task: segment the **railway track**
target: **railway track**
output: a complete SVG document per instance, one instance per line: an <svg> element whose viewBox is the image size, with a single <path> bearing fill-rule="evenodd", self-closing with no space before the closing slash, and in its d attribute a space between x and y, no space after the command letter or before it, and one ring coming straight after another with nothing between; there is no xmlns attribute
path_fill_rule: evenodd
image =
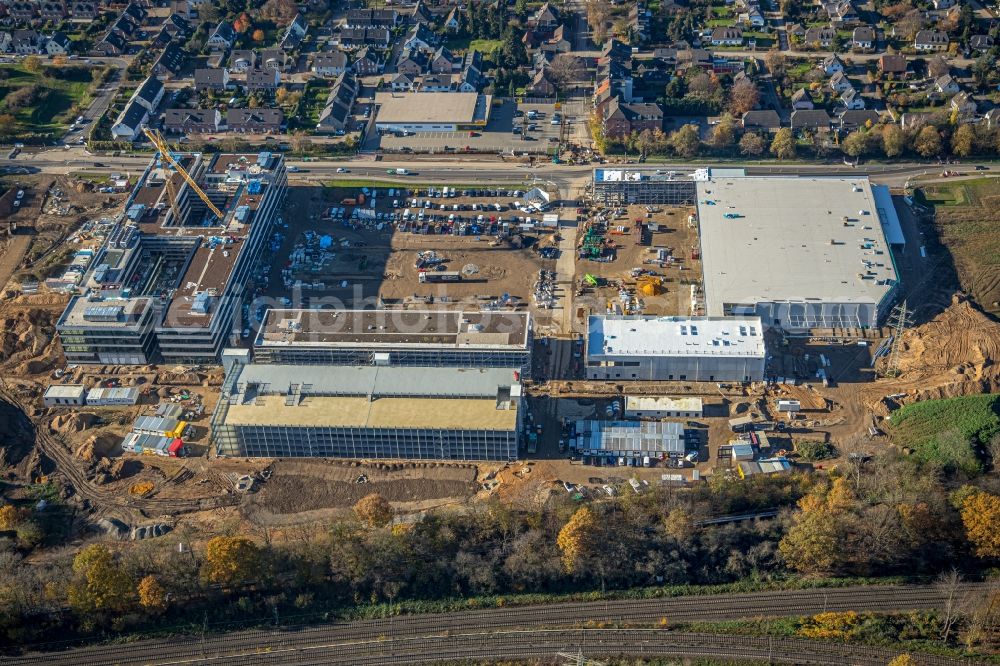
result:
<svg viewBox="0 0 1000 666"><path fill-rule="evenodd" d="M256 663L255 659L298 651L318 654L334 645L344 651L376 648L384 644L417 645L433 638L502 633L512 636L545 628L559 628L567 635L584 627L617 626L657 626L662 621L722 620L752 617L809 615L827 611L860 611L897 612L941 607L943 597L934 586L878 586L668 598L662 599L574 602L536 606L497 608L441 614L404 616L320 625L247 630L221 634L141 641L129 644L89 646L56 651L56 645L38 647L40 651L6 659L4 663L13 666L40 664L55 666L95 666L115 663L122 666L161 666L186 663ZM971 583L962 585L960 595L982 594L982 585ZM324 652L320 663L369 663L361 660L337 662ZM377 661L386 656L380 653L370 663L428 663L419 661ZM290 663L271 660L258 663ZM661 635L678 635L657 630Z"/></svg>
<svg viewBox="0 0 1000 666"><path fill-rule="evenodd" d="M884 648L787 638L673 632L657 629L533 629L529 630L453 632L429 636L394 638L381 637L373 640L350 642L317 642L306 644L276 640L265 647L240 650L224 655L207 652L195 657L171 657L153 662L120 662L110 654L104 664L145 663L178 666L184 664L211 663L215 666L240 666L286 664L301 666L380 666L410 664L430 664L451 661L481 661L503 659L552 659L559 652L580 652L591 657L642 657L727 658L743 660L763 660L779 663L884 666L900 652ZM971 666L977 662L933 655L917 655L916 662L925 666Z"/></svg>

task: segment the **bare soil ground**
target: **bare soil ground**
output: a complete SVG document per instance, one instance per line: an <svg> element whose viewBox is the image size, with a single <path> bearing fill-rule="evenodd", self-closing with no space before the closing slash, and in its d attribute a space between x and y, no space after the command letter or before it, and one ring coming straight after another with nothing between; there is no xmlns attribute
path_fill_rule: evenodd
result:
<svg viewBox="0 0 1000 666"><path fill-rule="evenodd" d="M402 513L466 501L477 491L477 469L474 465L411 461L367 463L333 460L280 460L271 465L272 477L261 483L261 489L247 498L242 513L253 523L263 525L280 525L313 521L348 510L361 498L372 493L378 493L391 502Z"/></svg>

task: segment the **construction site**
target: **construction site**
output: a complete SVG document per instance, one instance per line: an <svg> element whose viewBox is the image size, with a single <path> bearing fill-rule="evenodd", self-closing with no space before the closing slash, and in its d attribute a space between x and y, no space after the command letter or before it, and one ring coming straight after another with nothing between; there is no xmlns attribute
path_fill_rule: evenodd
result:
<svg viewBox="0 0 1000 666"><path fill-rule="evenodd" d="M730 308L716 316L757 318L768 358L762 374L587 378L590 317L685 318L686 334L710 335L698 318L711 314L713 294L705 292L704 200L720 194L705 180L695 201L577 202L561 206L522 189L469 190L458 187L327 187L292 183L284 197L280 164L253 156L182 160L221 215L219 226L206 203L171 165L157 162L120 192L100 192L104 184L37 177L6 193L47 214L17 212L13 220L40 220L24 248L7 236L4 257L12 267L0 304L3 420L12 434L3 447L7 497L25 496L32 484L49 484L82 509L75 530L99 528L118 538L147 538L138 528L216 530L225 527L279 530L349 512L354 502L375 489L404 513L444 506L460 508L493 495L517 505L536 506L571 484L584 497L637 480L649 483L694 483L715 473L737 474L748 442L757 459L796 459L796 442L821 440L834 444L841 454L890 445L881 424L891 411L906 402L998 390L999 326L962 297L951 300L957 284L920 282L926 266L913 242L891 254L910 315L900 322L887 307L874 326L777 327L753 312ZM219 423L243 428L269 422L269 404L295 429L324 418L323 428L369 428L380 443L405 424L373 410L362 424L350 407L377 396L387 404L425 400L427 405L466 402L516 434L513 453L440 455L434 449L418 460L373 453L328 460L220 446L212 431L222 398L230 408ZM577 452L575 423L624 420L628 397L699 399L700 416L658 416L653 420L678 424L681 455L597 456ZM223 315L227 325L208 325L197 356L185 355L167 322L135 323L133 343L151 354L129 361L73 339L66 314L76 312L96 330L105 325L89 307L123 306L161 297L181 308L180 328ZM311 339L305 334L330 322L301 315L312 308L385 309L415 313L396 329L358 315L356 340L321 330ZM405 365L417 368L503 368L504 373L450 392L426 386L416 398ZM45 406L43 395L52 387L92 389L135 388L136 404ZM395 379L371 379L349 391L299 370L312 364L331 366L330 377L388 363ZM121 450L130 433L184 441L186 457ZM240 388L232 367L222 367L222 349L240 349L259 389ZM860 252L886 252L887 240L854 243L854 235L871 236L863 219L853 231L840 217L860 216L853 202L854 213L833 216ZM185 432L133 430L174 404ZM417 325L429 310L466 312L432 332ZM108 247L116 225L128 227L130 218L141 234L121 248ZM479 318L488 313L524 316L512 333ZM719 210L719 224L753 223L752 210ZM277 198L250 191L250 180L272 182ZM146 273L150 257L163 257L159 278ZM196 300L211 287L207 313L196 314ZM868 196L864 184L841 184L850 195ZM78 306L86 285L101 302ZM336 423L317 406L339 404ZM94 274L101 265L120 274L98 280ZM266 224L249 215L267 202ZM170 242L185 243L177 259L165 249ZM170 187L181 208L159 199ZM432 429L452 428L444 413ZM107 259L87 255L113 250Z"/></svg>

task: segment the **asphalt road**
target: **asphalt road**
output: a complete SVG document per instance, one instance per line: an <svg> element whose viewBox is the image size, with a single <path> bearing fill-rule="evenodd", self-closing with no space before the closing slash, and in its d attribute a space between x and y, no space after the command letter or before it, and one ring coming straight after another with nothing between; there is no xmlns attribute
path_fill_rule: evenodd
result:
<svg viewBox="0 0 1000 666"><path fill-rule="evenodd" d="M579 626L657 626L664 620L676 622L700 620L715 621L753 617L810 615L827 611L855 611L898 612L942 607L944 595L934 586L873 586L654 599L560 603L536 606L497 608L442 614L402 616L385 619L243 631L214 635L179 637L53 651L56 647L3 660L5 665L90 666L109 664L138 664L158 666L177 664L395 664L424 663L453 658L522 658L553 655L560 650L581 648L596 654L655 654L745 656L750 648L765 649L763 639L739 637L700 637L657 630L621 634L579 631ZM787 660L802 663L802 655L824 656L818 663L886 664L893 655L890 650L867 659L855 659L864 649L793 641L781 649L787 651ZM985 594L980 584L963 584L959 600Z"/></svg>
<svg viewBox="0 0 1000 666"><path fill-rule="evenodd" d="M517 163L478 158L425 159L412 156L404 158L392 158L376 162L370 159L350 159L313 162L290 161L300 172L289 174L291 181L373 178L404 184L408 182L441 182L484 183L540 180L549 181L560 187L562 197L578 196L590 179L595 165L558 165L542 162L533 166ZM750 175L869 175L875 181L900 184L911 176L936 174L945 168L967 175L977 174L973 165L941 165L922 163L903 163L892 165L861 165L857 167L833 164L756 165L751 163L744 165ZM113 157L87 154L82 147L44 149L39 151L25 150L14 160L0 158L0 166L31 166L45 173L64 174L81 170L94 171L139 171L149 164L149 156ZM694 167L691 163L661 164L648 163L642 167L688 172ZM410 176L390 176L385 172L391 168L405 168L411 171ZM347 167L350 173L336 174L336 168ZM623 168L619 165L605 165L610 169ZM978 175L994 175L993 170ZM741 165L728 163L727 168Z"/></svg>

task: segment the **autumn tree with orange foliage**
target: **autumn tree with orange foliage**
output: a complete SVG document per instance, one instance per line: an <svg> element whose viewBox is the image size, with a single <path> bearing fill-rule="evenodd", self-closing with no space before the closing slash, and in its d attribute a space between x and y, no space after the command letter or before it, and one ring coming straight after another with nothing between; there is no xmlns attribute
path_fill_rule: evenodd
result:
<svg viewBox="0 0 1000 666"><path fill-rule="evenodd" d="M258 565L260 561L260 551L254 542L243 536L218 536L207 542L205 559L201 572L203 577L207 582L229 587L239 585L252 580L258 575Z"/></svg>
<svg viewBox="0 0 1000 666"><path fill-rule="evenodd" d="M563 566L567 572L573 572L579 570L581 563L592 555L596 545L597 525L596 518L588 507L581 507L573 515L560 531L557 538L557 544L562 554Z"/></svg>
<svg viewBox="0 0 1000 666"><path fill-rule="evenodd" d="M354 505L353 509L355 514L359 520L370 527L382 527L388 524L393 519L394 511L390 503L383 497L377 493L371 493L360 500Z"/></svg>
<svg viewBox="0 0 1000 666"><path fill-rule="evenodd" d="M981 491L968 497L962 502L961 511L961 517L968 539L972 544L977 555L982 558L1000 558L1000 500L1000 496Z"/></svg>

